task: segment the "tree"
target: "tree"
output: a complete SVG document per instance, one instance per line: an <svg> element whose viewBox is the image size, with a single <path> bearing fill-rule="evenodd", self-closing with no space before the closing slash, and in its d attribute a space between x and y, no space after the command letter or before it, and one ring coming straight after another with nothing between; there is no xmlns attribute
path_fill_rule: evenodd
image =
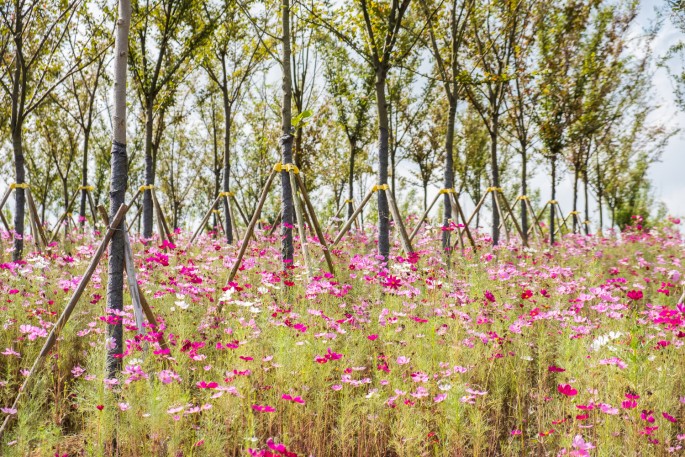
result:
<svg viewBox="0 0 685 457"><path fill-rule="evenodd" d="M411 0L392 0L389 5L381 1L356 0L352 9L342 6L330 15L336 19L323 17L312 9L313 20L325 27L351 48L363 59L374 76L378 125L378 185L382 186L388 183L389 122L388 103L386 97L387 80L390 69L409 55L419 34L407 27L405 19ZM378 202L378 253L387 262L389 255L389 208L386 194L380 190L377 194Z"/></svg>
<svg viewBox="0 0 685 457"><path fill-rule="evenodd" d="M0 4L0 20L13 39L7 40L1 45L5 48L0 61L0 85L10 100L11 108L10 122L16 183L21 185L15 189L14 238L13 260L17 261L22 258L24 229L25 207L25 160L23 140L25 122L60 84L76 71L91 63L80 56L71 63L58 62L59 52L76 12L77 1L70 1L63 5L39 2L38 0L14 0Z"/></svg>
<svg viewBox="0 0 685 457"><path fill-rule="evenodd" d="M475 0L463 0L459 4L457 0L452 0L446 4L448 8L441 7L442 3L438 3L432 0L421 0L422 9L427 21L427 29L430 41L430 47L434 60L434 70L443 86L448 105L448 115L446 119L444 146L444 174L443 185L445 189L455 188L454 164L455 123L457 112L458 102L463 91L464 73L461 52L465 39L469 16L475 6ZM449 193L443 196L443 228L447 228L453 216ZM448 249L450 245L450 234L449 230L444 230L442 237L443 249Z"/></svg>
<svg viewBox="0 0 685 457"><path fill-rule="evenodd" d="M337 121L343 130L347 139L350 151L349 155L347 179L348 189L347 218L352 217L353 209L355 170L355 160L371 140L370 115L369 111L374 84L374 75L363 74L361 64L353 59L345 48L322 38L321 46L324 50L324 73L336 110Z"/></svg>
<svg viewBox="0 0 685 457"><path fill-rule="evenodd" d="M490 138L490 157L491 187L500 188L500 162L498 156L498 147L502 118L504 114L506 89L512 77L511 63L519 37L523 32L522 12L525 8L527 0L515 2L507 0L487 0L477 6L469 16L470 34L472 51L476 56L475 73L470 82L464 86L469 99L487 128ZM496 192L492 192L492 240L495 245L499 243L499 214L496 208Z"/></svg>
<svg viewBox="0 0 685 457"><path fill-rule="evenodd" d="M131 32L134 38L131 43L129 61L138 97L145 114L145 185L154 185L160 140L166 127L164 115L173 103L177 87L189 69L187 65L196 51L201 47L212 32L215 22L202 22L199 17L201 4L193 0L164 0L157 2L146 0L133 0L132 5L133 16L142 19L136 22ZM145 190L143 197L143 238L152 237L153 219L153 206L151 190Z"/></svg>
<svg viewBox="0 0 685 457"><path fill-rule="evenodd" d="M126 125L127 119L126 100L128 46L128 37L132 11L130 0L119 0L118 17L116 24L114 70L113 109L113 127L111 156L110 195L109 215L110 221L114 220L116 213L125 202L125 196L128 184L128 162L126 140ZM108 262L107 307L113 310L123 312L123 293L124 249L125 243L123 230L116 230L109 244ZM106 367L109 378L114 378L121 369L123 349L123 330L121 320L114 324L108 324L107 332L108 338Z"/></svg>
<svg viewBox="0 0 685 457"><path fill-rule="evenodd" d="M264 33L257 29L257 38L251 33L248 19L242 11L250 6L235 0L225 0L220 4L222 8L213 8L209 6L205 10L207 24L217 23L217 27L208 43L208 50L201 64L211 80L221 92L224 113L223 170L223 192L230 192L232 134L237 110L244 95L244 88L256 71L264 62L266 54L261 43ZM226 239L229 244L233 244L233 233L232 226L235 222L231 220L227 199L224 199L224 219Z"/></svg>

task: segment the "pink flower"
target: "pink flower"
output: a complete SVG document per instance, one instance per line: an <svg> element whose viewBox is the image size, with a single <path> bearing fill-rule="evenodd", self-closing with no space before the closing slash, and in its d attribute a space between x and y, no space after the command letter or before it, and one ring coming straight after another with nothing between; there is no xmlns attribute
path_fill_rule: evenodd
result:
<svg viewBox="0 0 685 457"><path fill-rule="evenodd" d="M378 337L378 335L376 334L370 334L372 335L368 335L367 338L368 339L372 341L375 341Z"/></svg>
<svg viewBox="0 0 685 457"><path fill-rule="evenodd" d="M515 429L510 432L510 434L513 436L517 436L522 435L522 431L517 429Z"/></svg>
<svg viewBox="0 0 685 457"><path fill-rule="evenodd" d="M253 410L259 412L276 412L275 408L272 407L268 405L265 405L253 404L252 407Z"/></svg>
<svg viewBox="0 0 685 457"><path fill-rule="evenodd" d="M627 293L627 297L632 300L639 300L643 298L643 292L639 290L632 290Z"/></svg>
<svg viewBox="0 0 685 457"><path fill-rule="evenodd" d="M585 457L590 455L588 451L595 448L591 443L585 441L581 435L576 435L573 440L572 445L575 450L575 454L570 454L573 455Z"/></svg>
<svg viewBox="0 0 685 457"><path fill-rule="evenodd" d="M633 409L637 407L637 402L634 400L625 400L627 401L623 401L621 405L623 409Z"/></svg>
<svg viewBox="0 0 685 457"><path fill-rule="evenodd" d="M408 358L404 356L401 356L397 358L396 362L398 365L402 365L407 364L410 362L410 358Z"/></svg>
<svg viewBox="0 0 685 457"><path fill-rule="evenodd" d="M554 365L550 365L548 368L548 371L551 372L565 372L566 370L560 367Z"/></svg>
<svg viewBox="0 0 685 457"><path fill-rule="evenodd" d="M195 385L200 389L214 389L218 387L218 383L216 382L210 382L208 383L204 381L200 381Z"/></svg>
<svg viewBox="0 0 685 457"><path fill-rule="evenodd" d="M669 414L665 412L662 412L662 416L667 420L670 422L674 423L678 422L676 421L678 420Z"/></svg>
<svg viewBox="0 0 685 457"><path fill-rule="evenodd" d="M577 395L578 391L571 386L567 384L565 385L559 384L557 388L559 393L566 396L573 396Z"/></svg>
<svg viewBox="0 0 685 457"><path fill-rule="evenodd" d="M447 394L446 394L442 393L444 394L439 394L434 397L433 400L435 403L439 403L443 401L447 398Z"/></svg>

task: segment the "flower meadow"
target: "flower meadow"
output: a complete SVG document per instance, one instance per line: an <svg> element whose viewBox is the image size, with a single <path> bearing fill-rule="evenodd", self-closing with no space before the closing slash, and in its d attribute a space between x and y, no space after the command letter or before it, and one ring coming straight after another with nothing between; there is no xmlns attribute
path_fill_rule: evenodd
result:
<svg viewBox="0 0 685 457"><path fill-rule="evenodd" d="M75 289L97 245L99 236L75 233L48 253L29 253L23 262L0 264L0 320L0 417L15 416L0 445L1 456L177 456L554 456L683 455L685 443L685 306L678 303L685 274L683 243L677 225L671 222L648 230L639 226L601 236L566 235L553 249L534 241L525 249L515 239L492 249L487 234L478 235L478 250L457 250L447 259L440 250L438 229L421 231L415 240L415 254L403 254L398 243L387 269L376 256L373 227L351 234L333 251L337 276L318 270L308 280L298 249L293 266L283 271L280 261L280 239L259 231L233 283L225 284L238 250L208 233L186 251L187 233L178 232L174 244L135 240L133 246L139 283L161 326L138 335L131 305L122 313L106 311L107 263L103 260L49 358L15 411L9 406L58 316ZM115 379L105 377L106 325L123 322L126 342L122 373ZM324 266L320 246L311 237L309 246L318 266Z"/></svg>

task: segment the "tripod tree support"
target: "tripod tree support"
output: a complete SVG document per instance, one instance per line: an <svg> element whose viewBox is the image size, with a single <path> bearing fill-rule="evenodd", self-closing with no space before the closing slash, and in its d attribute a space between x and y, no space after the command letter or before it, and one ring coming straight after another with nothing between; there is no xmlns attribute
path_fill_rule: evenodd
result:
<svg viewBox="0 0 685 457"><path fill-rule="evenodd" d="M339 243L344 236L349 230L354 222L374 193L380 191L385 192L387 197L392 216L399 231L404 251L407 253L413 252L413 250L410 239L408 235L391 191L387 184L375 185L371 188L355 211L343 226L331 245L332 247Z"/></svg>
<svg viewBox="0 0 685 457"><path fill-rule="evenodd" d="M189 248L205 227L210 217L214 212L223 198L229 209L229 213L231 220L235 221L235 220L230 202L231 197L239 210L242 217L244 218L243 212L237 204L237 201L233 192L219 192L217 197L210 206L208 210L205 214L200 224L194 233L187 245L187 248ZM237 228L235 222L231 225L235 228L235 234L239 239Z"/></svg>
<svg viewBox="0 0 685 457"><path fill-rule="evenodd" d="M50 231L52 234L49 243L52 243L56 238L59 232L59 229L62 223L63 223L71 217L71 212L76 199L81 192L86 192L93 219L93 226L97 221L95 205L91 193L94 189L94 187L89 185L82 185L74 192L68 204L64 213L63 213Z"/></svg>
<svg viewBox="0 0 685 457"><path fill-rule="evenodd" d="M47 239L43 230L30 189L29 183L12 183L5 193L0 201L0 218L7 231L11 231L10 227L5 218L2 214L2 210L13 190L18 189L24 189L26 193L26 199L28 210L29 221L31 226L36 246L39 251L41 250L41 245L46 248L48 245Z"/></svg>
<svg viewBox="0 0 685 457"><path fill-rule="evenodd" d="M335 276L332 260L324 236L314 212L314 209L299 174L298 168L292 164L285 164L277 163L273 168L261 192L259 200L245 233L243 240L241 242L237 258L230 272L226 284L230 284L234 279L239 269L248 246L250 237L252 237L255 227L259 221L262 210L274 179L277 173L286 172L290 174L291 185L294 190L299 189L310 213L314 227L321 243L329 270ZM304 223L302 217L302 209L300 206L298 216L298 226L303 252L306 251L305 258L306 265L308 265L309 260L306 248L306 238L304 235ZM295 204L297 213L300 202L296 199Z"/></svg>

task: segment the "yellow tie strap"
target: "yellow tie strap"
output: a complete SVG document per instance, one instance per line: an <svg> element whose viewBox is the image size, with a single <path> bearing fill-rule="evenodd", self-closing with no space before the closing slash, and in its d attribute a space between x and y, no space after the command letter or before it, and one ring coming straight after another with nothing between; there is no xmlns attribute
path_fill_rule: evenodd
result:
<svg viewBox="0 0 685 457"><path fill-rule="evenodd" d="M287 164L283 164L279 162L275 164L274 169L275 171L280 172L291 172L291 171L296 174L299 174L299 170L297 166L293 164L289 163Z"/></svg>
<svg viewBox="0 0 685 457"><path fill-rule="evenodd" d="M502 188L500 187L489 187L486 189L486 193L493 192L498 192L502 193Z"/></svg>
<svg viewBox="0 0 685 457"><path fill-rule="evenodd" d="M219 210L215 209L214 210L213 208L212 213L217 214L221 213L220 212Z"/></svg>
<svg viewBox="0 0 685 457"><path fill-rule="evenodd" d="M571 210L570 215L578 215L581 214L577 211L572 211Z"/></svg>
<svg viewBox="0 0 685 457"><path fill-rule="evenodd" d="M68 212L66 214L65 212L65 216L68 218L71 218L72 217L72 213Z"/></svg>
<svg viewBox="0 0 685 457"><path fill-rule="evenodd" d="M139 188L139 191L142 192L146 191L147 190L152 190L156 187L152 184L148 185L144 185Z"/></svg>
<svg viewBox="0 0 685 457"><path fill-rule="evenodd" d="M219 197L229 197L229 198L234 196L235 194L233 192L227 191L229 192L220 192L218 196Z"/></svg>
<svg viewBox="0 0 685 457"><path fill-rule="evenodd" d="M517 200L529 200L528 196L526 195L521 195L517 197Z"/></svg>
<svg viewBox="0 0 685 457"><path fill-rule="evenodd" d="M588 225L590 224L590 221L589 220L585 220L583 223L583 224Z"/></svg>
<svg viewBox="0 0 685 457"><path fill-rule="evenodd" d="M447 194L456 194L456 190L452 188L444 188L446 189L441 189L438 193L442 195Z"/></svg>
<svg viewBox="0 0 685 457"><path fill-rule="evenodd" d="M349 199L345 200L346 205L347 204L352 203L354 203L354 200L352 199Z"/></svg>
<svg viewBox="0 0 685 457"><path fill-rule="evenodd" d="M27 183L14 183L10 184L10 186L11 189L27 189L29 188L29 184Z"/></svg>
<svg viewBox="0 0 685 457"><path fill-rule="evenodd" d="M549 203L547 204L549 204L553 205L559 203L555 200L551 200L547 202Z"/></svg>
<svg viewBox="0 0 685 457"><path fill-rule="evenodd" d="M389 188L388 184L384 184L382 185L374 185L372 189L372 192L376 192L380 190L389 190Z"/></svg>
<svg viewBox="0 0 685 457"><path fill-rule="evenodd" d="M78 190L83 191L83 190L88 191L94 191L94 186L88 185L84 185L86 186L79 186Z"/></svg>

